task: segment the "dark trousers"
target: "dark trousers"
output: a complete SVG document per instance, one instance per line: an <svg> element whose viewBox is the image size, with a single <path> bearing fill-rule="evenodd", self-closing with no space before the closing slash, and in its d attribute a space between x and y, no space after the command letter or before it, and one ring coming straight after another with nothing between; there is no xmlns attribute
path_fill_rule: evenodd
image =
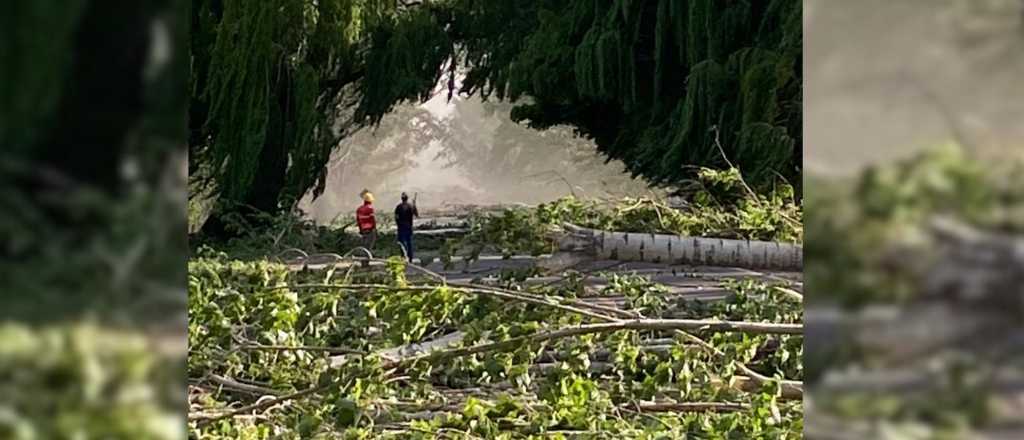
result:
<svg viewBox="0 0 1024 440"><path fill-rule="evenodd" d="M367 231L360 231L361 238L361 242L362 246L369 250L373 250L377 237L376 230L371 230Z"/></svg>
<svg viewBox="0 0 1024 440"><path fill-rule="evenodd" d="M413 244L413 232L411 229L407 230L399 229L397 232L398 241L405 251L405 253L409 261L412 261L414 249Z"/></svg>

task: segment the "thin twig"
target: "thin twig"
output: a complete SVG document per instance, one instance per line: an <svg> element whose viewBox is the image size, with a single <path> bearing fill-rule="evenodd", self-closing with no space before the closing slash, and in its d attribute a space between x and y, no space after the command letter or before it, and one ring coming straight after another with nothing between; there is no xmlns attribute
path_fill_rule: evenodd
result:
<svg viewBox="0 0 1024 440"><path fill-rule="evenodd" d="M468 289L474 292L481 291L487 291L497 295L511 299L519 299L526 302L543 305L568 305L573 310L581 309L590 309L618 315L624 318L635 318L639 317L635 312L602 306L575 299L559 298L552 297L545 295L532 294L525 292L519 292L501 288L469 283L454 283L450 286ZM608 316L589 314L587 316L605 320L614 319ZM566 309L567 312L572 310Z"/></svg>
<svg viewBox="0 0 1024 440"><path fill-rule="evenodd" d="M803 302L803 295L794 290L780 286L774 286L773 289L779 292L784 294L798 302Z"/></svg>
<svg viewBox="0 0 1024 440"><path fill-rule="evenodd" d="M749 405L741 403L723 402L643 402L637 404L637 409L641 412L724 412L741 411L749 409Z"/></svg>
<svg viewBox="0 0 1024 440"><path fill-rule="evenodd" d="M723 147L720 142L720 133L719 129L716 125L713 129L715 134L715 144L721 154L723 159L730 168L739 171L731 162L725 152ZM760 206L761 202L757 195L741 176L739 180L741 184L753 201Z"/></svg>
<svg viewBox="0 0 1024 440"><path fill-rule="evenodd" d="M203 426L217 420L228 418L247 413L266 409L282 403L297 399L330 389L335 383L321 385L308 388L289 394L270 399L260 401L254 404L248 405L232 410L214 414L202 412L188 415L188 420L197 422L197 426Z"/></svg>
<svg viewBox="0 0 1024 440"><path fill-rule="evenodd" d="M242 350L263 351L317 351L326 352L332 354L346 354L367 355L367 352L353 349L337 347L302 346L290 346L268 345L244 345L237 348Z"/></svg>
<svg viewBox="0 0 1024 440"><path fill-rule="evenodd" d="M279 394L276 390L249 384L243 383L231 378L214 374L209 374L207 377L210 381L224 387L246 392L262 396L268 395L275 396Z"/></svg>
<svg viewBox="0 0 1024 440"><path fill-rule="evenodd" d="M764 206L760 198L746 182L740 173L739 177L739 181L750 197L752 201L760 207ZM733 165L729 160L719 140L719 130L716 125L713 129L715 133L715 144L729 168L735 169L739 172L740 170ZM784 219L795 225L802 225L799 221L790 217L783 212L779 211L777 213Z"/></svg>

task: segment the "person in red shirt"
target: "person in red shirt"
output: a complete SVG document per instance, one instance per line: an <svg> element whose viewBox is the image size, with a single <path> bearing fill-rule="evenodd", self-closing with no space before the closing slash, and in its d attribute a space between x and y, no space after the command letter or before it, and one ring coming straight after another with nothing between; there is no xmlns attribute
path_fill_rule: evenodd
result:
<svg viewBox="0 0 1024 440"><path fill-rule="evenodd" d="M373 249L377 237L376 224L373 206L374 197L368 190L364 190L361 194L364 202L356 211L356 221L362 240L362 245L367 249Z"/></svg>

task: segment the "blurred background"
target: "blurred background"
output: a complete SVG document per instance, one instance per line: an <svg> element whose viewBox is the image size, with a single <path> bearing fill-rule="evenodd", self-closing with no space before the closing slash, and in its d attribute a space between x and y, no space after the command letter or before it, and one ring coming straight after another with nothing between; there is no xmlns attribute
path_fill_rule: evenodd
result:
<svg viewBox="0 0 1024 440"><path fill-rule="evenodd" d="M0 18L0 270L0 439L82 439L105 438L160 439L184 438L186 295L185 141L187 70L187 3L173 0L114 2L95 0L41 0L6 4Z"/></svg>
<svg viewBox="0 0 1024 440"><path fill-rule="evenodd" d="M805 436L810 439L1021 438L1024 434L1024 369L1021 363L1024 274L1024 88L1018 82L1024 72L1024 2L1017 0L805 0L805 182L807 282L805 364L808 376Z"/></svg>

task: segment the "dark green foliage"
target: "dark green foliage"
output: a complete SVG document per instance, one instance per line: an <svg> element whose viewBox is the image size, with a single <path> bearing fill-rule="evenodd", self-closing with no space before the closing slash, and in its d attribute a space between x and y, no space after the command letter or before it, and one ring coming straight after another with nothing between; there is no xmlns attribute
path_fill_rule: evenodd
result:
<svg viewBox="0 0 1024 440"><path fill-rule="evenodd" d="M193 13L194 83L192 113L192 171L212 178L224 202L242 202L263 211L280 211L312 189L314 197L322 191L330 152L349 127L378 121L402 101L429 99L440 79L446 79L450 94L455 92L457 74L462 74L460 92L511 101L527 98L511 114L537 129L566 124L597 143L600 152L624 162L630 171L656 184L679 185L694 177L697 167L728 168L731 160L756 187L768 187L782 177L799 190L801 125L801 9L799 0L748 1L676 0L539 0L520 2L453 0L405 4L380 0L218 2L197 0Z"/></svg>
<svg viewBox="0 0 1024 440"><path fill-rule="evenodd" d="M428 10L418 8L383 22L371 30L370 55L367 61L367 76L360 89L362 96L359 109L360 118L378 123L385 114L391 111L396 102L417 98L424 101L429 99L440 77L439 67L453 54L452 43L432 13Z"/></svg>
<svg viewBox="0 0 1024 440"><path fill-rule="evenodd" d="M74 30L86 2L33 1L11 4L5 13L0 16L0 28L4 28L3 49L0 53L0 133L0 143L16 153L29 152L35 141L44 131L45 124L52 119L55 108L64 89L64 82L71 59ZM38 38L37 34L40 28L48 29L48 38Z"/></svg>
<svg viewBox="0 0 1024 440"><path fill-rule="evenodd" d="M438 67L452 54L452 45L431 8L402 7L389 0L337 0L317 1L273 0L264 2L197 0L192 11L193 86L190 113L190 174L197 185L196 194L210 194L218 200L204 232L217 236L229 236L224 219L236 213L283 212L310 190L317 197L325 190L330 155L341 140L366 123L376 123L399 102L414 98L427 99L439 79Z"/></svg>
<svg viewBox="0 0 1024 440"><path fill-rule="evenodd" d="M455 6L455 10L472 7L478 13L467 27L472 38L463 45L468 72L462 91L495 92L499 98L531 97L532 102L517 108L513 116L540 128L566 123L597 142L600 150L611 158L623 160L633 173L662 184L677 184L693 176L694 166L726 167L731 160L755 186L769 184L780 176L799 186L801 126L800 102L801 6L799 1L781 0L767 2L729 1L618 0L613 2L580 0L567 2L530 2L524 6L492 5ZM503 16L512 25L499 32L482 28L492 14Z"/></svg>
<svg viewBox="0 0 1024 440"><path fill-rule="evenodd" d="M0 439L58 439L87 438L171 440L186 437L182 419L184 359L157 354L154 346L181 340L182 327L175 332L168 324L184 324L185 240L181 215L184 187L175 187L175 159L182 151L185 70L184 39L187 27L181 20L182 1L107 2L84 0L40 0L5 4L0 23L0 211L0 335ZM141 328L163 335L158 344L143 338ZM103 325L79 322L87 316Z"/></svg>
<svg viewBox="0 0 1024 440"><path fill-rule="evenodd" d="M107 2L41 0L10 5L0 17L0 141L4 149L0 170L0 278L8 294L0 302L0 319L52 322L94 314L123 323L144 321L142 310L126 311L126 307L150 307L159 302L162 316L168 316L166 286L181 286L185 269L180 263L186 248L180 213L184 190L177 182L184 126L181 117L185 102L181 93L186 77L184 4L166 0L146 0L111 8Z"/></svg>
<svg viewBox="0 0 1024 440"><path fill-rule="evenodd" d="M88 185L114 194L121 183L122 161L130 156L149 183L168 160L166 155L176 147L152 141L156 137L176 140L182 135L180 119L167 117L167 113L180 112L184 103L175 87L183 87L184 70L173 53L184 33L177 12L181 6L166 0L149 0L114 9L101 2L45 0L10 6L0 19L0 143L5 149L4 174L19 181L3 185L34 191L59 185L54 181ZM41 177L37 168L44 168L50 177Z"/></svg>
<svg viewBox="0 0 1024 440"><path fill-rule="evenodd" d="M225 1L198 1L193 4L192 21L193 87L191 109L190 172L208 179L201 182L213 184L224 204L247 203L264 212L282 210L281 201L299 199L311 188L318 194L323 190L327 161L345 127L340 127L341 111L349 107L341 102L345 91L355 86L365 73L363 60L367 27L381 21L393 7L383 1L336 0L313 2L277 0L255 2L229 0Z"/></svg>

